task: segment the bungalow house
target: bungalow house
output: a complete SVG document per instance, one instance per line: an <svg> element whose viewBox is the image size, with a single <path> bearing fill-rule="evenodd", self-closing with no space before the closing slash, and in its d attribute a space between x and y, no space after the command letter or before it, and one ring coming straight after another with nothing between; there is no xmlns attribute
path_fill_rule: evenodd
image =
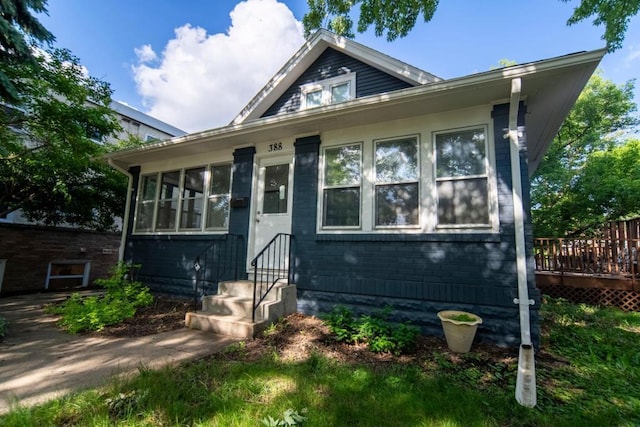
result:
<svg viewBox="0 0 640 427"><path fill-rule="evenodd" d="M228 125L108 155L109 163L130 175L131 188L122 259L141 265L137 277L158 292L187 296L220 291L219 281L233 275L241 279L281 270L298 289L294 309L309 314L328 312L338 303L366 313L391 305L395 320L412 322L428 334L441 334L437 312L444 309L464 309L483 316L484 322L478 333L481 340L512 346L520 342L522 316L530 316L532 341L540 339L537 324L540 296L535 287L528 185L529 178L605 51L583 52L446 80L321 29L304 45Z"/></svg>

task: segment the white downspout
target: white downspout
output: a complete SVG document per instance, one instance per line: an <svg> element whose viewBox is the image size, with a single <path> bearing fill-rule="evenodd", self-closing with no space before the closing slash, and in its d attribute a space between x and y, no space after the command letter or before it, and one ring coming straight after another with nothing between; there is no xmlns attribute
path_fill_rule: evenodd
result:
<svg viewBox="0 0 640 427"><path fill-rule="evenodd" d="M128 177L127 192L122 228L121 239L120 245L118 253L118 261L122 262L124 258L124 253L126 242L126 238L128 230L128 226L130 210L130 205L132 189L133 175L128 171L117 165L109 157L108 162L110 166Z"/></svg>
<svg viewBox="0 0 640 427"><path fill-rule="evenodd" d="M536 403L535 365L531 338L529 306L535 302L529 299L528 291L525 240L523 196L520 162L520 154L518 136L518 119L521 85L521 78L512 79L509 115L509 129L508 134L510 142L510 157L511 165L515 235L518 296L514 301L519 307L521 338L521 344L519 354L516 388L516 400L522 405L528 407L534 407Z"/></svg>

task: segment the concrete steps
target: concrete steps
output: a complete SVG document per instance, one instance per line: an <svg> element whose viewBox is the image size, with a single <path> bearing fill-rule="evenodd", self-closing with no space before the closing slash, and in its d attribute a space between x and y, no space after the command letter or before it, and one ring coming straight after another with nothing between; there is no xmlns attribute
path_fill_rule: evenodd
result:
<svg viewBox="0 0 640 427"><path fill-rule="evenodd" d="M296 293L296 286L280 280L273 288L257 309L255 322L252 322L253 294L253 280L241 280L237 281L221 282L218 286L218 294L203 297L202 311L186 313L185 325L191 328L239 338L253 338L270 324L287 315L293 313L297 310Z"/></svg>

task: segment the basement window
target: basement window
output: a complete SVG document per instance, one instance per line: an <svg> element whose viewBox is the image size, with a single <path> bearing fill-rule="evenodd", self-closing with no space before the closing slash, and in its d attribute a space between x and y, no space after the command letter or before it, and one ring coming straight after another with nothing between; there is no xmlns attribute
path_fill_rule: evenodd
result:
<svg viewBox="0 0 640 427"><path fill-rule="evenodd" d="M45 287L45 289L59 289L73 287L87 287L89 281L90 261L86 260L57 260L49 263Z"/></svg>

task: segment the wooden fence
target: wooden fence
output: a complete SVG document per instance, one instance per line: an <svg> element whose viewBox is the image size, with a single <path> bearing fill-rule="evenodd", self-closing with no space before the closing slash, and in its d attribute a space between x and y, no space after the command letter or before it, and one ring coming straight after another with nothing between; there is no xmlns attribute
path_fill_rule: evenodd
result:
<svg viewBox="0 0 640 427"><path fill-rule="evenodd" d="M610 223L592 238L544 238L534 239L534 253L536 268L536 282L542 293L554 296L561 296L574 301L594 304L615 305L627 310L640 311L640 277L639 272L640 250L640 219Z"/></svg>

